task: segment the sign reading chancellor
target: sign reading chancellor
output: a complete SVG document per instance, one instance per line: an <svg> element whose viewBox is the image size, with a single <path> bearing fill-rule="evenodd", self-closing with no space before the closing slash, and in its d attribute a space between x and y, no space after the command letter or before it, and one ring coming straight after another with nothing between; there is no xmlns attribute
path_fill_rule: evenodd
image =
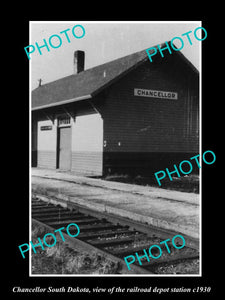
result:
<svg viewBox="0 0 225 300"><path fill-rule="evenodd" d="M134 95L137 96L148 97L155 98L168 99L177 100L178 98L178 93L175 92L163 91L154 90L142 89L135 88L134 91Z"/></svg>

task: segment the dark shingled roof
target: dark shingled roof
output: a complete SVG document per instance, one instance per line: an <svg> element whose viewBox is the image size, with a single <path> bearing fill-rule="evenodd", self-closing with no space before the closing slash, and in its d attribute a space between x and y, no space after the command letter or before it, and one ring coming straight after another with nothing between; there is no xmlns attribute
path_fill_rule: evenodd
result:
<svg viewBox="0 0 225 300"><path fill-rule="evenodd" d="M32 91L32 109L38 109L44 107L59 105L65 103L78 101L89 98L93 97L97 93L114 81L115 79L143 61L148 59L147 52L144 50L132 54L109 62L86 70L79 73L71 75L44 85L42 85Z"/></svg>
<svg viewBox="0 0 225 300"><path fill-rule="evenodd" d="M83 71L77 74L74 74L57 80L40 86L32 91L32 110L36 110L48 107L84 100L95 96L96 94L126 73L143 62L149 59L146 50L143 50L132 54ZM178 51L185 60L196 70L192 64ZM160 46L163 47L164 43Z"/></svg>

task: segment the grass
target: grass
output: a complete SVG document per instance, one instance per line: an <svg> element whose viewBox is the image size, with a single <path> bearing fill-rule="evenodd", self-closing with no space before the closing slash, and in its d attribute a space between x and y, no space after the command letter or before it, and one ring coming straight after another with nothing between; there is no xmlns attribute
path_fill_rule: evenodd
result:
<svg viewBox="0 0 225 300"><path fill-rule="evenodd" d="M162 180L161 179L161 184L160 188L164 188L167 189L180 191L185 192L199 193L199 176L194 174L190 175L186 175L179 178L174 176L172 181L168 178L167 177ZM159 186L155 178L151 177L145 177L140 175L134 176L126 174L114 174L112 175L107 175L101 179L103 179L109 181L123 182L124 183L134 184L152 187L159 187Z"/></svg>
<svg viewBox="0 0 225 300"><path fill-rule="evenodd" d="M32 274L114 274L118 273L119 265L109 260L102 255L91 252L83 251L82 253L76 250L71 248L66 242L61 242L57 240L55 246L51 247L45 246L44 250L40 247L35 248L37 252L36 254L32 252ZM45 234L49 232L42 226L36 223L32 223L32 240L33 244L39 243L38 242L37 238L40 237L42 241ZM46 242L50 245L54 243L53 237L47 237Z"/></svg>

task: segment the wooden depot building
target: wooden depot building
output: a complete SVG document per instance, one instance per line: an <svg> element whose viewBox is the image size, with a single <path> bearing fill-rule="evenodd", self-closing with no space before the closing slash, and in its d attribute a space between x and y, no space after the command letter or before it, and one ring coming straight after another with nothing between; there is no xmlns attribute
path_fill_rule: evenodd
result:
<svg viewBox="0 0 225 300"><path fill-rule="evenodd" d="M184 159L199 153L199 73L180 51L174 52L163 57L155 55L153 63L150 61L145 50L84 70L84 52L79 50L74 52L74 74L46 84L41 85L32 91L32 165L37 167L66 170L89 176L99 176L110 173L131 173L152 175L156 172L179 162Z"/></svg>

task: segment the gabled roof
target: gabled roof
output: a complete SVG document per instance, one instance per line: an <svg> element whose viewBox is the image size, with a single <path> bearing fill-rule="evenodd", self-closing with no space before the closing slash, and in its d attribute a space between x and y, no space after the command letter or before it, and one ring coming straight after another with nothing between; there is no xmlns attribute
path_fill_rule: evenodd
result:
<svg viewBox="0 0 225 300"><path fill-rule="evenodd" d="M126 56L103 64L86 70L79 73L68 76L46 84L40 86L32 91L32 110L36 110L40 109L64 104L83 100L91 98L106 87L138 65L149 59L146 50L143 50Z"/></svg>

